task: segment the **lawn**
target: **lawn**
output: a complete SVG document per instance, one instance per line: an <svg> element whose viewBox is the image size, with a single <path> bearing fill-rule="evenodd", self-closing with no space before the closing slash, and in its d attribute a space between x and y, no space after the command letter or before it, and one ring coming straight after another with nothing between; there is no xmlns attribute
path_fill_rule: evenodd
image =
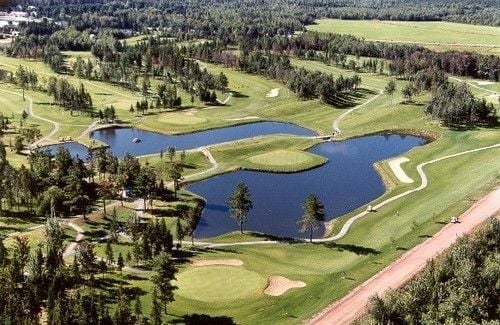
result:
<svg viewBox="0 0 500 325"><path fill-rule="evenodd" d="M215 146L211 149L213 156L221 165L218 171L220 173L240 169L245 169L274 172L295 172L316 167L325 163L326 159L320 156L305 152L305 150L320 142L319 140L307 138L280 136L271 136L239 141L237 145L231 144Z"/></svg>
<svg viewBox="0 0 500 325"><path fill-rule="evenodd" d="M334 300L338 299L383 268L407 250L431 236L453 217L464 211L473 201L500 182L500 149L496 148L442 161L424 168L429 178L429 187L389 204L355 223L347 236L334 243L322 244L287 243L274 245L235 246L189 252L194 259L217 258L241 259L244 263L242 267L226 266L196 267L187 263L179 264L177 300L168 306L169 318L173 319L194 313L230 317L237 323L260 324L295 324L300 323ZM330 134L333 120L346 109L326 105L317 100L300 101L282 85L274 81L208 64L207 69L215 73L222 71L228 76L230 89L234 94L226 106L189 108L183 111L151 114L134 124L140 127L171 133L185 132L240 123L249 120L274 120L297 123L323 134ZM384 177L393 184L377 202L420 185L416 167L419 163L449 154L500 142L499 128L458 131L444 128L424 114L423 107L429 95L419 96L414 104L401 104L400 90L406 81L397 80L397 93L392 98L385 94L346 117L340 124L343 138L356 136L384 130L422 130L437 135L436 141L414 149L403 155L411 160L402 167L417 182L413 184L400 184L383 161L378 164ZM244 140L235 143L210 146L210 152L220 164L219 170L199 177L204 177L241 168L286 172L311 168L325 162L324 158L305 152L321 140L277 135ZM165 217L171 230L176 220L173 211L180 206L184 208L192 205L193 195L181 190L178 202L154 202L154 208L146 217ZM270 275L279 275L306 282L306 288L293 289L278 297L266 296L263 291ZM384 75L362 73L363 87L351 100L353 106L375 95L374 88L383 88L391 78ZM30 92L37 104L34 109L41 115L56 119L69 129L61 131L80 130L76 125L91 123L90 118L74 116L70 123L56 111L42 105L43 95ZM149 314L151 283L147 281L149 274L143 277L128 277L112 274L105 277L122 279L127 287L135 287L142 295L144 313ZM210 165L201 152L187 152L186 163L193 167L186 171L186 175L209 169ZM313 70L348 75L354 73L313 61L293 60L294 64ZM81 225L90 236L100 237L95 231L103 231L109 222L95 215L88 224ZM259 235L230 233L211 240L222 242L263 240ZM156 167L165 166L168 158L156 155L140 158ZM363 208L335 220L330 226L330 232L335 233L349 217ZM126 243L114 245L115 257L119 252L126 253L131 247ZM133 213L129 208L117 208L119 219ZM269 90L279 88L278 97L265 97ZM489 92L476 89L478 96L488 96ZM36 231L31 234L35 241L40 239L40 233ZM99 244L96 249L99 255L103 255L103 245ZM109 85L116 93L126 91ZM499 85L488 85L494 91Z"/></svg>
<svg viewBox="0 0 500 325"><path fill-rule="evenodd" d="M331 33L349 34L369 40L391 41L407 43L419 43L433 45L433 46L443 44L448 46L457 45L463 49L465 47L470 50L474 50L474 46L479 46L483 48L500 48L500 27L472 25L447 22L420 22L365 20L320 19L316 21L314 25L307 26L309 30Z"/></svg>

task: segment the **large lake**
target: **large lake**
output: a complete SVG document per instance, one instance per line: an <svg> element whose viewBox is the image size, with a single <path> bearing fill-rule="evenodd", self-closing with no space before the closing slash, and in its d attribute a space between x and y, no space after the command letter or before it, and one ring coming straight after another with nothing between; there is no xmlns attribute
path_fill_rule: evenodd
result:
<svg viewBox="0 0 500 325"><path fill-rule="evenodd" d="M337 142L325 142L314 147L308 151L329 158L328 163L315 169L293 174L278 174L248 171L239 171L222 175L189 185L188 189L204 197L207 203L195 235L202 238L214 236L238 229L236 222L230 218L226 203L226 199L239 181L244 181L250 188L254 207L249 216L245 229L279 236L290 237L304 236L298 232L298 222L302 213L301 205L310 193L317 194L325 206L328 220L350 212L382 195L385 189L380 177L373 167L375 162L404 153L414 147L424 144L425 140L416 136L394 135L373 135ZM91 137L102 141L109 145L111 151L120 158L129 153L135 156L157 153L173 145L178 151L263 135L280 134L289 134L301 136L314 136L312 131L292 124L273 122L259 122L181 135L167 135L131 128L118 128L97 130L91 133ZM49 150L55 150L59 147L67 147L73 156L87 157L87 148L80 144L72 142L44 147ZM320 229L315 232L315 237L321 237L325 229ZM132 142L134 138L142 139L139 143Z"/></svg>
<svg viewBox="0 0 500 325"><path fill-rule="evenodd" d="M244 227L245 229L285 237L306 237L299 232L298 222L303 212L301 205L310 193L316 194L324 205L329 220L352 211L382 195L385 190L382 180L372 166L375 162L404 153L416 146L424 145L425 140L416 136L394 135L374 135L337 142L326 142L313 147L310 152L329 158L329 163L314 169L294 174L278 174L248 171L239 171L214 177L188 186L189 190L204 197L208 201L194 235L201 238L214 236L238 229L238 225L229 215L226 199L239 181L244 181L248 186L252 194L253 208ZM324 235L324 228L315 232L316 238Z"/></svg>

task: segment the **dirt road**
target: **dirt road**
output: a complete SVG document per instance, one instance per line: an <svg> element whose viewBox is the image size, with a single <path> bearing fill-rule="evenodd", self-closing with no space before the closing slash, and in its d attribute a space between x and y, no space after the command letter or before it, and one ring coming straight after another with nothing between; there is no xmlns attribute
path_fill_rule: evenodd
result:
<svg viewBox="0 0 500 325"><path fill-rule="evenodd" d="M459 223L446 225L443 229L431 238L407 252L396 261L355 289L345 297L329 306L307 323L309 324L324 325L350 324L364 313L367 301L370 297L376 294L381 295L390 288L395 288L402 285L424 267L428 260L434 258L450 246L461 236L470 232L477 226L499 211L500 211L500 188L498 188L484 197L459 217Z"/></svg>

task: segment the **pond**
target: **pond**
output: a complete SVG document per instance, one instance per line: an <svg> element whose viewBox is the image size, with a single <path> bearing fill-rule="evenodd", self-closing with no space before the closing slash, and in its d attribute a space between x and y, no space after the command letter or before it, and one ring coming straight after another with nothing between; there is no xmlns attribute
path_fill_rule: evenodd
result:
<svg viewBox="0 0 500 325"><path fill-rule="evenodd" d="M90 136L107 144L112 152L118 157L122 157L127 153L136 156L158 153L170 146L174 147L179 151L220 143L232 141L265 135L280 134L289 134L301 136L312 136L316 135L312 131L292 124L276 122L259 122L255 123L246 124L186 134L176 135L168 135L132 128L110 128L93 131ZM134 143L135 138L140 139L140 142Z"/></svg>
<svg viewBox="0 0 500 325"><path fill-rule="evenodd" d="M88 148L84 145L80 143L72 141L73 142L68 142L40 147L40 150L49 152L53 155L55 155L59 149L60 148L64 148L68 150L72 157L74 157L78 156L80 159L85 160L87 159L89 153Z"/></svg>
<svg viewBox="0 0 500 325"><path fill-rule="evenodd" d="M298 222L303 212L301 205L309 194L314 193L325 206L327 221L350 212L382 195L385 190L382 180L373 167L374 163L406 152L412 148L425 144L425 140L416 136L394 135L374 135L337 142L325 142L314 147L308 151L329 158L329 163L314 169L294 174L278 174L248 171L239 171L222 175L189 185L187 189L205 198L208 201L194 236L201 238L211 237L238 229L238 225L229 215L226 200L239 181L244 181L250 189L254 208L249 214L245 229L285 237L307 237L299 232ZM315 237L322 237L325 229L318 229L315 233Z"/></svg>

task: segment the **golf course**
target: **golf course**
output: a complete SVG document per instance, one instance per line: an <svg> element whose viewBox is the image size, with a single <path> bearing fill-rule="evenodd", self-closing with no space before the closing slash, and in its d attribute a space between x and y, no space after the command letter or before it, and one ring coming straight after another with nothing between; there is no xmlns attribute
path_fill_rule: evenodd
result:
<svg viewBox="0 0 500 325"><path fill-rule="evenodd" d="M194 98L180 86L176 90L183 103L175 109L159 108L140 112L129 108L145 98L152 102L163 77L151 77L149 95L110 82L81 78L71 73L57 73L41 60L18 58L0 54L0 68L14 75L20 66L37 72L40 86L34 89L0 81L0 113L9 119L9 131L2 135L8 163L17 168L30 166L30 149L50 145L63 146L77 142L87 150L109 147L121 160L130 151L141 164L150 167L169 191L175 191L175 198L164 200L147 196L117 196L99 199L87 216L76 213L59 219L64 228L64 263L73 265L78 243L87 240L93 243L96 259L104 261L107 257L107 241L117 222L116 239L110 245L115 256L134 255L134 238L125 229L136 215L144 224L163 220L178 246L174 262L179 270L171 284L177 287L164 319L173 322L198 314L214 324L303 324L333 302L340 299L416 246L430 238L500 183L500 130L498 126L480 125L468 128L449 127L424 111L432 99L432 91L421 91L408 100L401 92L411 81L391 75L387 67L375 73L290 55L290 64L295 69L342 78L359 76L362 83L341 95L343 105L335 105L318 98L302 99L282 82L256 73L252 74L208 61L196 60L207 73L227 76L226 90L216 90L218 105ZM447 22L400 22L396 21L321 19L307 29L327 33L351 34L369 40L420 44L430 49L457 49L500 55L500 28ZM152 313L153 268L128 258L121 268L94 274L111 296L121 289L139 298L144 314ZM117 115L111 122L58 105L45 91L50 77L63 78L76 87L84 86L98 110L113 106ZM0 219L0 232L7 247L14 245L14 236L28 237L31 246L43 245L45 217L22 218L22 212L28 208L12 206ZM254 211L261 211L256 205L261 202L262 211L251 214L241 233L238 223L230 219L225 200L240 179L245 179L255 200ZM309 243L309 232L299 231L302 203L313 188L326 206L326 218ZM465 85L480 100L485 99L500 114L500 82L446 75L450 84ZM16 151L13 144L19 130L34 126L41 132L37 140ZM179 236L178 227L189 224L182 214L193 208L200 208L201 220L192 234ZM63 51L68 67L79 58L98 61L90 51ZM169 166L181 161L184 166L182 177L172 179ZM144 35L126 38L127 45L146 43ZM393 80L396 91L388 95L386 85ZM178 154L168 157L168 146L175 146ZM250 185L263 178L269 187ZM319 172L339 168L338 174ZM342 163L344 155L355 158ZM116 303L110 302L111 312L117 308ZM359 64L368 58L356 57Z"/></svg>

